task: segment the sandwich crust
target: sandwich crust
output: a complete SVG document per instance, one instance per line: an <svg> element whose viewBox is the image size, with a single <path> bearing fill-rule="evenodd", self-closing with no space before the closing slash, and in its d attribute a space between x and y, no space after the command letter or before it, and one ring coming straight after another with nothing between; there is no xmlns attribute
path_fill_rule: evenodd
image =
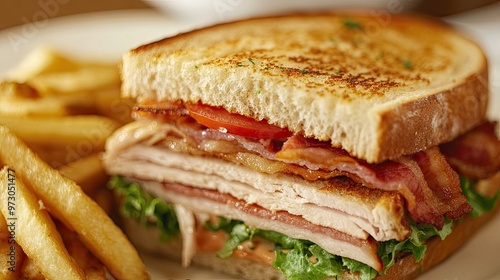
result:
<svg viewBox="0 0 500 280"><path fill-rule="evenodd" d="M343 148L354 156L373 163L410 154L449 141L483 121L486 113L488 89L486 57L477 45L448 26L436 20L408 15L400 15L382 19L369 13L296 15L254 19L218 25L182 34L136 48L124 55L122 62L123 96L136 98L140 102L155 100L166 101L202 102L209 105L223 107L229 111L271 123L309 137L331 142L333 146Z"/></svg>

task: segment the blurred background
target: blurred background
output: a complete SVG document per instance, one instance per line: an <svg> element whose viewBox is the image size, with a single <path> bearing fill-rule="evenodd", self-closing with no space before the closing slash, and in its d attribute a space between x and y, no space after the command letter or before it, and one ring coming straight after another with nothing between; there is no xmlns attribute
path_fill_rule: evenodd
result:
<svg viewBox="0 0 500 280"><path fill-rule="evenodd" d="M362 1L358 0L350 1L315 0L311 1L283 0L272 1L250 0L147 0L143 1L135 0L109 0L103 1L95 0L2 0L2 8L0 12L0 30L36 20L44 20L45 18L39 11L43 10L51 18L83 13L114 10L137 9L158 9L170 16L182 17L203 22L218 21L214 16L230 19L248 14L267 13L272 13L276 11L314 9L322 9L326 7L344 7L361 6L370 8L415 10L437 16L448 16L491 4L499 0L481 0L475 1L463 0L380 0Z"/></svg>

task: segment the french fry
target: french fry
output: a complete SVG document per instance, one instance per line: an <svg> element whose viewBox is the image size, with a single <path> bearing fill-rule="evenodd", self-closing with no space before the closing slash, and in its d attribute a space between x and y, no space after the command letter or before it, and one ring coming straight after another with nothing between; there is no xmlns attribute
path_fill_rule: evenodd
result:
<svg viewBox="0 0 500 280"><path fill-rule="evenodd" d="M35 152L42 160L46 162L52 167L57 169L63 166L72 162L80 159L88 154L91 154L91 151L79 154L78 154L74 148L68 145L62 146L56 146L51 144L41 143L27 143L29 148Z"/></svg>
<svg viewBox="0 0 500 280"><path fill-rule="evenodd" d="M123 232L118 228L107 214L89 197L85 194L77 184L53 169L39 158L17 137L4 126L0 126L0 160L15 169L18 177L30 183L33 191L43 202L53 217L60 221L71 230L77 233L86 246L106 267L113 276L119 279L146 279L150 278L137 251L129 241ZM67 277L59 279L72 279Z"/></svg>
<svg viewBox="0 0 500 280"><path fill-rule="evenodd" d="M89 116L82 115L80 116L52 117L24 117L14 118L6 116L0 116L0 123L6 126L27 143L33 143L51 145L64 149L65 146L69 146L76 150L79 155L88 155L93 152L103 150L107 138L113 131L119 127L119 124L113 120L105 117L89 115Z"/></svg>
<svg viewBox="0 0 500 280"><path fill-rule="evenodd" d="M83 92L70 95L60 96L49 96L43 97L39 95L37 90L24 83L20 83L12 81L4 81L0 83L0 115L13 116L59 116L81 114L94 114L98 112L96 104L95 98L89 98L88 94Z"/></svg>
<svg viewBox="0 0 500 280"><path fill-rule="evenodd" d="M13 246L9 244L7 239L0 239L0 260L2 265L0 267L0 279L7 280L12 280L19 279L19 272L21 268L22 263L19 256L22 256L22 251L19 246L15 245ZM8 263L12 260L10 260L10 255L8 254L12 254L16 259L13 263L14 265L12 266Z"/></svg>
<svg viewBox="0 0 500 280"><path fill-rule="evenodd" d="M102 263L93 256L79 239L77 235L59 222L56 223L57 228L63 240L65 246L68 252L82 270L87 280L107 280L105 268ZM24 262L15 273L8 271L11 274L2 275L0 270L0 279L13 279L46 280L36 265L29 257ZM0 250L2 250L2 244L0 244ZM12 278L4 278L4 276L8 276Z"/></svg>
<svg viewBox="0 0 500 280"><path fill-rule="evenodd" d="M114 214L115 206L115 198L112 191L106 188L101 188L96 191L92 196L92 198L109 216L113 216L115 213Z"/></svg>
<svg viewBox="0 0 500 280"><path fill-rule="evenodd" d="M24 82L31 78L50 73L58 72L71 71L76 69L80 66L72 59L70 59L54 49L49 47L44 46L35 49L26 56L17 66L8 73L9 78L17 81Z"/></svg>
<svg viewBox="0 0 500 280"><path fill-rule="evenodd" d="M61 223L57 223L57 227L63 239L65 245L69 253L83 271L87 280L95 279L106 280L106 273L105 268L101 262L94 257L80 240L78 236L73 232L68 229L63 225Z"/></svg>
<svg viewBox="0 0 500 280"><path fill-rule="evenodd" d="M109 178L105 172L101 161L100 156L97 152L91 155L70 163L59 168L58 171L65 176L74 181L78 184L87 195L92 196L98 188L104 186Z"/></svg>
<svg viewBox="0 0 500 280"><path fill-rule="evenodd" d="M28 187L24 185L22 178L18 177L15 171L8 167L4 167L0 173L0 200L2 204L1 211L4 217L14 217L13 222L15 226L11 231L15 232L15 241L22 247L25 254L31 258L46 278L53 279L84 279L84 274L68 253L65 247L61 237L56 228L47 211L41 208L38 200ZM37 233L36 238L33 238L33 232ZM12 200L8 197L13 197L16 199Z"/></svg>
<svg viewBox="0 0 500 280"><path fill-rule="evenodd" d="M0 211L0 264L2 264L0 267L0 279L9 280L19 279L19 274L24 258L24 253L19 245L15 241L15 239L10 239L10 233L8 228L7 223L2 213Z"/></svg>
<svg viewBox="0 0 500 280"><path fill-rule="evenodd" d="M86 92L109 88L110 87L118 87L120 80L117 64L89 64L87 65L83 65L72 71L48 73L47 74L39 75L28 80L29 84L36 88L43 96L52 95L63 95L72 94L76 92Z"/></svg>
<svg viewBox="0 0 500 280"><path fill-rule="evenodd" d="M28 99L35 99L40 97L39 93L32 87L25 83L21 83L9 80L5 80L0 83L0 97L6 99L6 100L19 98Z"/></svg>
<svg viewBox="0 0 500 280"><path fill-rule="evenodd" d="M49 47L41 47L34 50L23 59L16 68L12 69L8 74L8 78L20 82L26 82L38 90L40 94L44 96L51 95L72 94L76 92L82 92L97 91L111 87L116 87L120 85L120 79L117 63L103 63L83 62L69 57Z"/></svg>
<svg viewBox="0 0 500 280"><path fill-rule="evenodd" d="M34 99L18 98L0 98L0 114L7 116L31 116L35 115L42 116L60 116L67 115L71 114L71 110L63 100L52 98L38 98Z"/></svg>
<svg viewBox="0 0 500 280"><path fill-rule="evenodd" d="M95 97L96 106L99 115L106 116L113 119L121 124L125 124L132 121L132 109L135 102L131 99L121 98L120 93L120 87L100 91L94 95Z"/></svg>
<svg viewBox="0 0 500 280"><path fill-rule="evenodd" d="M7 223L5 218L1 212L0 213L0 239L8 239L10 235L10 234L7 228Z"/></svg>
<svg viewBox="0 0 500 280"><path fill-rule="evenodd" d="M21 268L20 267L19 279L34 280L45 280L45 278L42 274L37 266L33 261L31 258L25 258Z"/></svg>

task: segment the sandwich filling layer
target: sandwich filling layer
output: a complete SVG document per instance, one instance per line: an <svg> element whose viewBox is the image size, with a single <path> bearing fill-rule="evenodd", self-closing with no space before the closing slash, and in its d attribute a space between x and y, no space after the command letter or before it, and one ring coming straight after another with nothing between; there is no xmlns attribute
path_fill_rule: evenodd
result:
<svg viewBox="0 0 500 280"><path fill-rule="evenodd" d="M426 208L436 212L432 215L444 219L443 214L456 220L471 210L461 192L457 175L447 163L437 147L396 160L375 165L366 163L351 157L342 150L324 146L321 142L297 136L291 136L285 139L252 139L207 128L195 122L190 117L182 116L174 120L148 119L138 120L123 127L109 140L105 162L109 173L122 175L139 182L149 192L171 203L187 206L192 211L211 214L243 221L253 227L280 232L293 238L309 240L317 244L330 253L351 258L379 271L384 267L377 253L378 242L392 240L404 241L410 234L410 220L405 209L415 218L428 219L430 225L441 227L443 222L419 212L412 212L412 203L432 203ZM454 189L458 182L458 192Z"/></svg>
<svg viewBox="0 0 500 280"><path fill-rule="evenodd" d="M174 152L188 153L194 155L215 157L248 167L259 172L271 174L285 173L299 176L308 181L327 182L330 178L345 176L369 188L399 193L405 200L406 206L411 216L416 222L428 224L441 229L445 215L456 220L470 211L470 207L461 193L458 175L450 166L437 148L433 148L408 156L403 156L396 160L383 162L379 164L370 164L350 156L341 149L332 147L327 143L305 138L297 135L281 139L253 139L210 129L196 122L190 117L179 117L173 122L142 120L125 128L134 132L125 131L110 141L110 149L117 150L134 142L142 142L146 138L151 145L158 145ZM136 136L127 138L127 134Z"/></svg>

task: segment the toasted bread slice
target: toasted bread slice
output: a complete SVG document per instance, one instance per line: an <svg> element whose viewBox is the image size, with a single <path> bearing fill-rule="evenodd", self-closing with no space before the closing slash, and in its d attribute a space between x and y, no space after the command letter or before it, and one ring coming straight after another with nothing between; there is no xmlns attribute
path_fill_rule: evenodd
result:
<svg viewBox="0 0 500 280"><path fill-rule="evenodd" d="M125 55L122 62L123 94L141 102L150 100L196 102L223 107L229 111L288 128L295 133L331 142L333 146L342 147L353 155L372 163L399 157L448 141L483 121L486 111L488 90L486 57L477 45L448 26L435 20L407 15L376 15L358 13L344 14L298 15L253 19L218 25L187 33L136 48Z"/></svg>
<svg viewBox="0 0 500 280"><path fill-rule="evenodd" d="M469 215L454 225L452 233L443 240L436 236L427 241L427 249L424 257L420 262L416 262L412 254L400 255L393 266L383 275L378 275L375 280L406 280L415 279L441 263L462 247L487 223L500 211L500 203L493 210L479 217L473 217ZM200 252L195 253L193 264L209 268L245 279L285 279L281 272L268 264L233 257L225 259L217 258L214 252ZM181 240L175 240L169 243L160 243L159 230L138 225L135 221L123 217L124 230L135 245L144 253L153 254L144 257L163 256L176 261L180 260L180 254L182 249ZM489 195L497 191L497 187L500 182L500 173L498 173L489 179L481 181L479 185L482 193ZM169 274L178 271L178 275L168 275L175 278L186 278L201 268L196 268L191 271L183 271L179 268L169 270ZM343 275L327 279L348 280L358 280L362 277L358 274L345 271ZM166 266L170 262L165 260Z"/></svg>

